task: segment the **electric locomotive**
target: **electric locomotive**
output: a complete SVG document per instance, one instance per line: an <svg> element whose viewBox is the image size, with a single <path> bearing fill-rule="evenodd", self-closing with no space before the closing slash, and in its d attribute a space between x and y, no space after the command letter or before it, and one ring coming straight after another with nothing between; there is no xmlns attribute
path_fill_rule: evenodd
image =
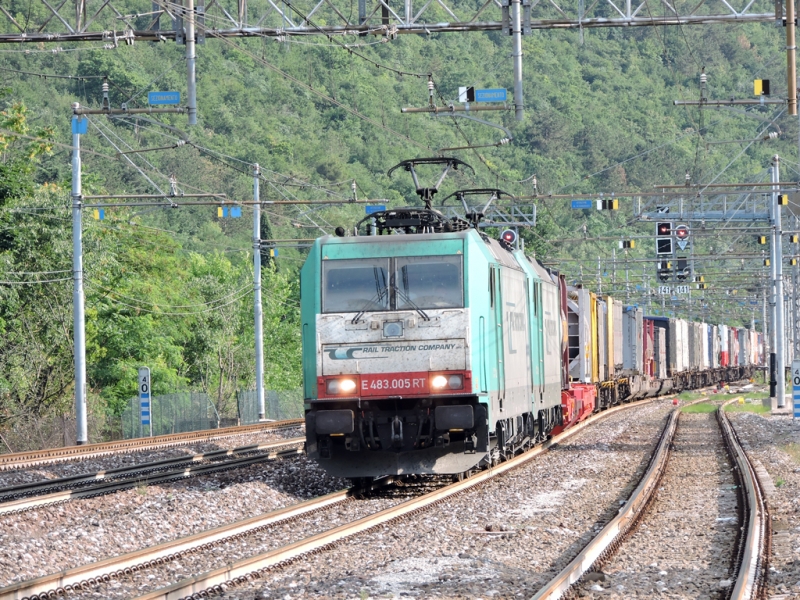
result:
<svg viewBox="0 0 800 600"><path fill-rule="evenodd" d="M333 476L364 478L395 474L458 474L492 463L544 437L562 423L561 392L563 388L561 306L558 285L544 268L502 240L491 239L477 228L484 211L468 211L465 218L448 218L432 207L433 195L449 170L470 166L456 159L434 158L405 161L396 166L410 172L425 207L385 210L363 219L349 236L339 227L336 235L317 238L301 271L301 309L307 454ZM437 187L419 187L416 169L420 164L445 166ZM504 194L499 190L476 190L495 199ZM457 193L465 205L466 192Z"/></svg>

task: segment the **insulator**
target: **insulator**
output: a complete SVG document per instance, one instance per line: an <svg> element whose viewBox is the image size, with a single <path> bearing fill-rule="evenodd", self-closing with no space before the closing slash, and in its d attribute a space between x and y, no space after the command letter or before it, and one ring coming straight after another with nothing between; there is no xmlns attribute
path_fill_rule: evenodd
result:
<svg viewBox="0 0 800 600"><path fill-rule="evenodd" d="M505 145L509 143L510 141L510 139L508 138L504 138L499 141L500 146L501 145Z"/></svg>
<svg viewBox="0 0 800 600"><path fill-rule="evenodd" d="M105 94L106 93L109 91L109 84L106 82L105 81L102 85L102 90Z"/></svg>
<svg viewBox="0 0 800 600"><path fill-rule="evenodd" d="M700 76L700 81L701 85L705 85L707 82L707 76L705 72L702 72Z"/></svg>
<svg viewBox="0 0 800 600"><path fill-rule="evenodd" d="M434 83L432 80L428 80L428 88L431 93L434 89Z"/></svg>
<svg viewBox="0 0 800 600"><path fill-rule="evenodd" d="M776 132L769 132L768 135L764 136L763 140L773 140L778 138L779 134Z"/></svg>

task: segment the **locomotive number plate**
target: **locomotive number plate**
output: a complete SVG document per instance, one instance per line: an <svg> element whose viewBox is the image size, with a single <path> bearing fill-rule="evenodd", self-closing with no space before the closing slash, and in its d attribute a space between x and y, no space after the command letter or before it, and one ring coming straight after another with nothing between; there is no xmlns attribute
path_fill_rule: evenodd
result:
<svg viewBox="0 0 800 600"><path fill-rule="evenodd" d="M386 396L427 394L429 391L428 372L415 372L413 373L375 374L367 374L361 375L361 396Z"/></svg>

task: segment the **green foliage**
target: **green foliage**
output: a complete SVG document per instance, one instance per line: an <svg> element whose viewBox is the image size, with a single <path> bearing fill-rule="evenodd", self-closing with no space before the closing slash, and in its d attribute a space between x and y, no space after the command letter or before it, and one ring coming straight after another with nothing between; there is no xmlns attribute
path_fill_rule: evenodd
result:
<svg viewBox="0 0 800 600"><path fill-rule="evenodd" d="M616 268L603 261L597 274L597 256L609 258L619 239L652 234L652 224L633 223L630 200L622 199L619 213L570 210L568 199L547 197L551 194L621 193L683 182L687 171L695 182L763 180L772 153L795 157L798 121L781 115L770 129L783 132L779 141L749 145L705 145L710 140L755 139L773 116L767 107L754 107L748 114L672 107L672 100L697 98L701 66L708 72L710 98L750 97L753 77L770 78L778 96L783 80L781 30L760 23L728 26L537 31L523 39L526 118L517 123L510 111L485 117L511 131L515 140L507 146L451 152L475 167L475 175L460 169L444 182L438 200L459 188L498 187L521 197L539 193L537 229L520 232L527 251L559 268L569 280L621 296L626 275L631 285L654 286L654 270L626 260L652 257L651 239L638 240L635 250L617 252ZM193 143L130 157L162 192L170 189L167 175L174 175L179 192L215 192L236 201L252 199L251 164L260 163L264 174L260 196L265 200L350 198L354 179L358 196L397 206L416 203L412 181L404 172L387 177L387 168L413 156L434 155L438 148L496 143L505 133L470 120L399 113L401 107L428 104L426 80L379 70L336 46L248 39L225 42L211 38L198 49L199 125L189 129L183 115L162 115L158 120L185 132ZM84 210L88 364L90 385L114 414L134 391L137 366L150 365L156 393L191 389L208 391L221 412L232 411L235 390L253 386L252 251L252 213L245 207L243 219L217 218L214 205L177 209L106 209L107 220L95 223ZM46 79L11 74L14 92L4 92L0 129L0 272L19 272L70 271L69 150L50 141L69 145L70 103L99 106L102 80ZM67 410L71 401L71 281L0 288L0 414L11 418L21 406L32 411ZM435 77L438 104L453 100L460 85L513 88L509 39L498 32L411 36L359 49L375 61ZM144 106L147 90L185 90L184 47L168 42L59 53L6 54L4 65L23 71L109 77L111 105ZM110 145L123 150L169 146L179 133L142 118L93 118L88 135L82 136L84 193L156 193L156 188ZM283 390L299 385L298 271L305 254L301 247L281 247L278 260L263 256L266 387ZM264 211L260 230L265 239L308 239L364 217L363 206L343 204L325 208L273 205ZM705 314L710 322L749 323L751 312L711 283ZM747 239L696 238L695 253L754 251ZM288 74L394 132L379 128L291 81ZM13 0L7 9L24 22L35 8ZM438 174L421 169L423 185ZM139 12L123 0L116 10ZM373 43L371 36L347 41ZM793 163L783 161L793 179Z"/></svg>

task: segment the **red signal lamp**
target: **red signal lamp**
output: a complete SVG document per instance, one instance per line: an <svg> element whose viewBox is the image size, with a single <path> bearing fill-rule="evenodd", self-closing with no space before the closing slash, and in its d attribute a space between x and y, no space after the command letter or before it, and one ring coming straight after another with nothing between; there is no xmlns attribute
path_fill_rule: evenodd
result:
<svg viewBox="0 0 800 600"><path fill-rule="evenodd" d="M681 240L687 239L689 235L689 228L685 225L680 225L675 228L675 234L678 239Z"/></svg>
<svg viewBox="0 0 800 600"><path fill-rule="evenodd" d="M517 240L517 235L515 231L508 229L501 232L501 240L505 243L509 245L514 245Z"/></svg>
<svg viewBox="0 0 800 600"><path fill-rule="evenodd" d="M669 236L671 232L671 222L658 222L657 225L657 236Z"/></svg>

